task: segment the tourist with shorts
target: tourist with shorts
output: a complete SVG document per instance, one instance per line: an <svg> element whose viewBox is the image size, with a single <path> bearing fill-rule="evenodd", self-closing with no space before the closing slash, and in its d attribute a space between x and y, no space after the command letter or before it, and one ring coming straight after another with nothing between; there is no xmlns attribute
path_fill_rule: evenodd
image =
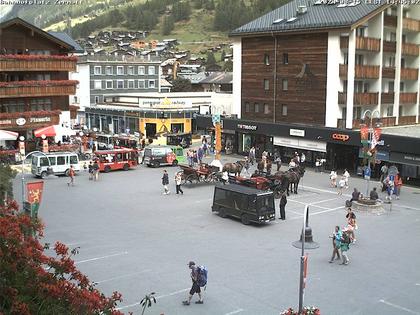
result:
<svg viewBox="0 0 420 315"><path fill-rule="evenodd" d="M182 301L183 305L190 305L191 300L194 294L197 293L199 297L199 300L194 303L199 304L203 304L203 302L200 285L199 286L198 279L199 275L198 268L195 263L196 262L190 261L188 265L191 270L191 274L190 274L192 282L192 286L189 293L188 300Z"/></svg>

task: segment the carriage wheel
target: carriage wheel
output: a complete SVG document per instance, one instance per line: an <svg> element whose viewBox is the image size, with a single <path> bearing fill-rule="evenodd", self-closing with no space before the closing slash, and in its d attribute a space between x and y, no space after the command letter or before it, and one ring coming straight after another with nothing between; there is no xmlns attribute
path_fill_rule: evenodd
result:
<svg viewBox="0 0 420 315"><path fill-rule="evenodd" d="M207 183L211 183L215 181L213 173L211 173L207 175L204 179L205 182Z"/></svg>
<svg viewBox="0 0 420 315"><path fill-rule="evenodd" d="M186 182L194 183L195 181L197 184L198 180L197 182L197 177L195 175L191 174L187 176L185 180L186 180Z"/></svg>

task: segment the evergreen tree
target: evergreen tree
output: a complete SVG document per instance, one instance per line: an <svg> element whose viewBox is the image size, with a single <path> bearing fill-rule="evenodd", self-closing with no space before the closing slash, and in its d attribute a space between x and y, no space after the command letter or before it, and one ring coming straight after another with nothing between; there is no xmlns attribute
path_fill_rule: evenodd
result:
<svg viewBox="0 0 420 315"><path fill-rule="evenodd" d="M189 1L184 1L186 2L178 2L174 3L172 10L172 15L174 19L175 22L189 19L191 13L191 9Z"/></svg>
<svg viewBox="0 0 420 315"><path fill-rule="evenodd" d="M192 90L191 82L187 79L179 77L178 78L172 81L171 83L173 86L171 90L171 91L176 92L191 92Z"/></svg>
<svg viewBox="0 0 420 315"><path fill-rule="evenodd" d="M221 54L220 61L223 62L224 62L224 61L226 54L224 50L223 50Z"/></svg>
<svg viewBox="0 0 420 315"><path fill-rule="evenodd" d="M172 31L174 28L174 20L172 16L164 16L162 24L162 35L169 35Z"/></svg>
<svg viewBox="0 0 420 315"><path fill-rule="evenodd" d="M208 53L207 51L206 65L206 69L213 66L217 64L216 61L215 57L213 53L214 52L209 51Z"/></svg>
<svg viewBox="0 0 420 315"><path fill-rule="evenodd" d="M232 60L228 60L224 63L223 70L226 72L232 72L233 70L233 64Z"/></svg>

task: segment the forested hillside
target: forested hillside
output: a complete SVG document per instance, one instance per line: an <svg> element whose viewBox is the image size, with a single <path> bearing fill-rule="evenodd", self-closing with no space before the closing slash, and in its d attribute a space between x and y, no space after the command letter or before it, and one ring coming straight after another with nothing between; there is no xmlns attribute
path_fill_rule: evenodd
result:
<svg viewBox="0 0 420 315"><path fill-rule="evenodd" d="M18 16L27 20L44 29L66 30L70 29L73 38L85 37L100 30L107 29L141 30L163 35L169 35L179 26L188 29L201 29L226 35L231 30L287 2L288 0L195 0L188 1L174 0L105 0L101 1L89 0L83 0L79 5L43 5L15 6L7 17ZM187 27L187 23L194 23ZM207 25L198 25L205 22ZM197 18L201 15L203 19Z"/></svg>

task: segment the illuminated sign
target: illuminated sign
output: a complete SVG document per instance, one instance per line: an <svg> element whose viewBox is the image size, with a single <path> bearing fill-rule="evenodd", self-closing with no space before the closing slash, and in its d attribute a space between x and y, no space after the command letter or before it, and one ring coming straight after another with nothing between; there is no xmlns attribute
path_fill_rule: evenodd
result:
<svg viewBox="0 0 420 315"><path fill-rule="evenodd" d="M257 126L255 125L238 124L237 124L237 128L239 129L252 130L254 131L257 130Z"/></svg>
<svg viewBox="0 0 420 315"><path fill-rule="evenodd" d="M335 133L331 135L332 139L345 142L346 140L347 142L350 138L350 136L345 134L341 134Z"/></svg>

